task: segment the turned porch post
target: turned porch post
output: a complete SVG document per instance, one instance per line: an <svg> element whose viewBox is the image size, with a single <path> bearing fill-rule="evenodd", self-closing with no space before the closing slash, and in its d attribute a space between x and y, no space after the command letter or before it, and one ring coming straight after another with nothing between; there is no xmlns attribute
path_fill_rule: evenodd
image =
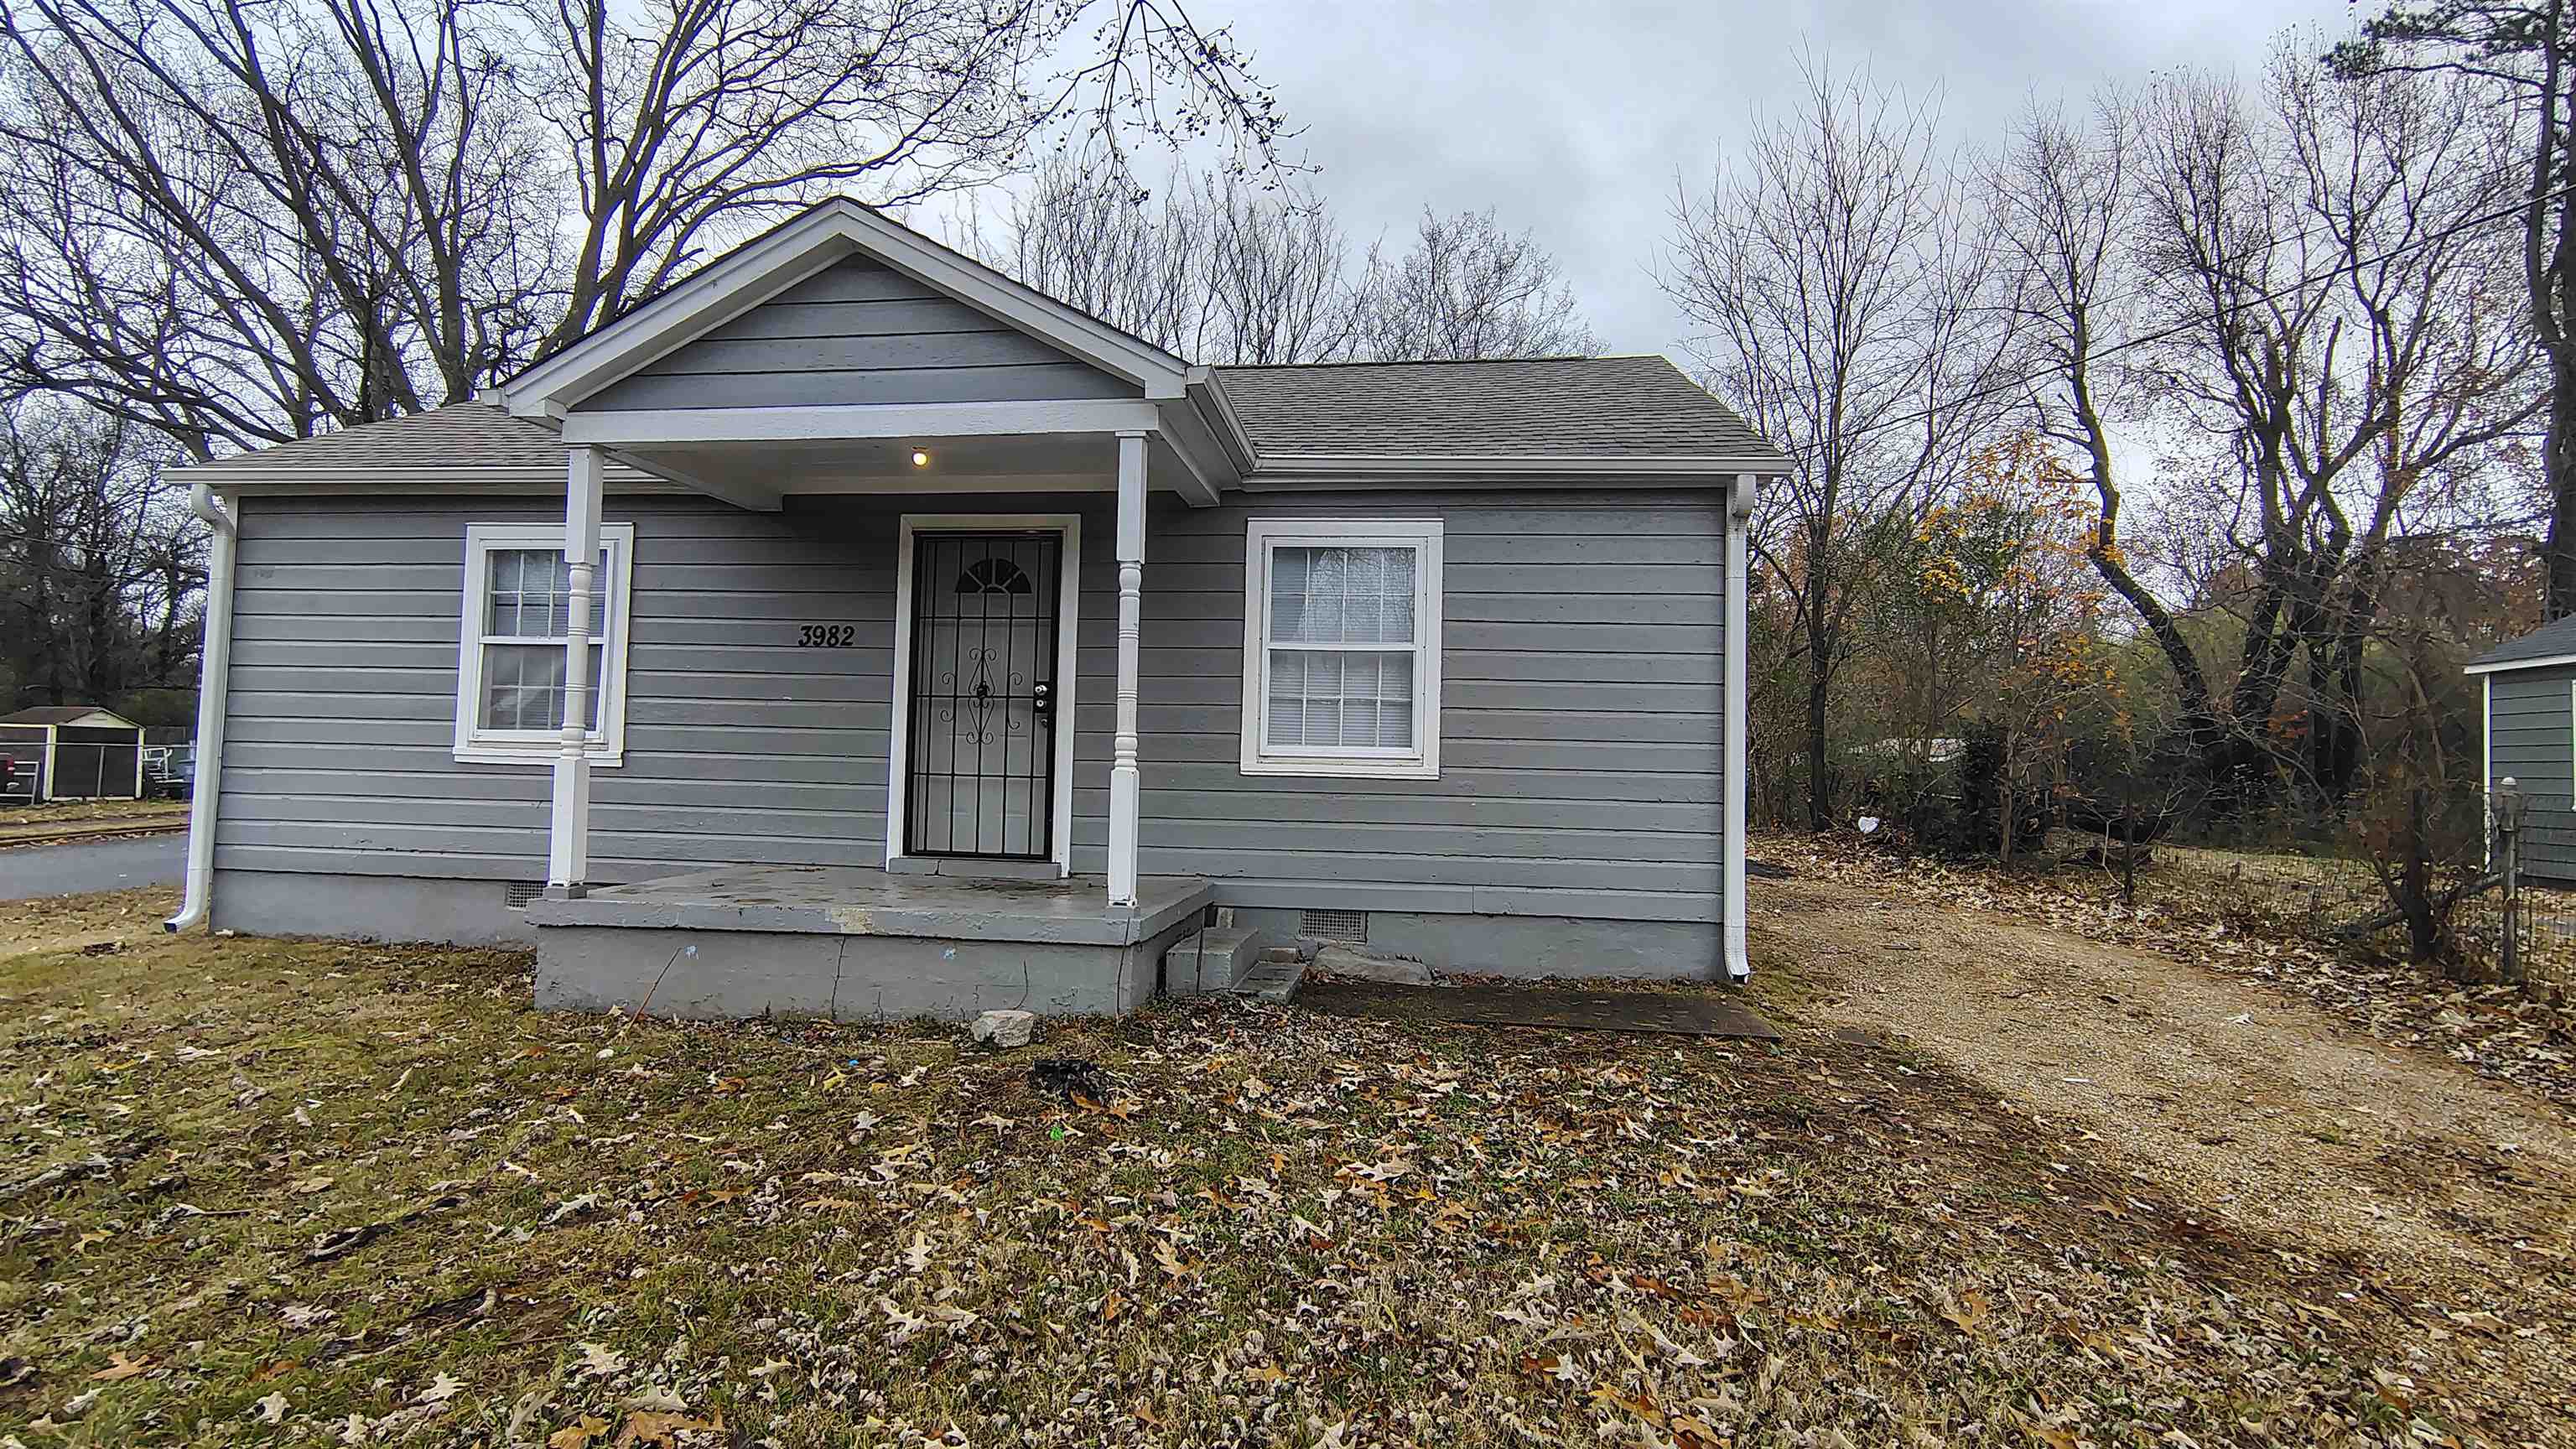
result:
<svg viewBox="0 0 2576 1449"><path fill-rule="evenodd" d="M1139 680L1142 560L1146 498L1146 434L1122 431L1118 436L1118 476L1116 540L1118 608L1116 710L1110 790L1108 894L1111 905L1135 905L1138 891L1138 829L1140 798L1139 747Z"/></svg>
<svg viewBox="0 0 2576 1449"><path fill-rule="evenodd" d="M597 576L603 496L602 452L595 447L573 447L569 456L564 552L568 575L565 677L560 742L554 765L547 895L558 899L582 896L586 891L590 771L587 737L590 692L589 661L592 602L603 583Z"/></svg>

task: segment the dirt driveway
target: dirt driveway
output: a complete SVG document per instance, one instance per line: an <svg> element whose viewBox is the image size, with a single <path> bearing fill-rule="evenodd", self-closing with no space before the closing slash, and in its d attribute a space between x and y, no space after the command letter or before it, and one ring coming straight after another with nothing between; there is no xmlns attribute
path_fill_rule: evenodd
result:
<svg viewBox="0 0 2576 1449"><path fill-rule="evenodd" d="M2042 1123L2063 1129L2075 1150L2095 1152L2304 1268L2337 1270L2384 1305L2494 1366L2509 1358L2538 1395L2576 1411L2576 1307L2551 1281L2564 1282L2576 1213L2576 1139L2567 1114L2535 1096L2482 1080L2433 1053L2374 1043L2305 1004L2165 955L2110 946L1973 907L1938 907L1877 896L1866 887L1803 879L1762 883L1752 919L1757 963L1788 971L1806 991L1795 1008L1810 1026L1864 1034L1955 1067Z"/></svg>

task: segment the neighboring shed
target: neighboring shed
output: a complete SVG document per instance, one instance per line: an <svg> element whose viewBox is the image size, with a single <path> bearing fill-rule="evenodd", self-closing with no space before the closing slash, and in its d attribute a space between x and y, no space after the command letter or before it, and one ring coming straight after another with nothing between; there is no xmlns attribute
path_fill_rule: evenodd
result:
<svg viewBox="0 0 2576 1449"><path fill-rule="evenodd" d="M2576 886L2576 617L2571 615L2497 647L2466 666L2468 673L2481 679L2483 699L2483 778L2488 791L2509 776L2527 801L2522 856L2527 875Z"/></svg>
<svg viewBox="0 0 2576 1449"><path fill-rule="evenodd" d="M0 752L17 760L7 803L34 803L66 799L139 799L143 792L142 751L144 728L109 711L91 706L45 706L25 710L0 718Z"/></svg>

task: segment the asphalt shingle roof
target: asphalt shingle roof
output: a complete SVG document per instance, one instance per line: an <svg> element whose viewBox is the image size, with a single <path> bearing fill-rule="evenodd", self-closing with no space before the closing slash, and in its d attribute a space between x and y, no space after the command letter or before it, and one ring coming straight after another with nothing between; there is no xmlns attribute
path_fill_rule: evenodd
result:
<svg viewBox="0 0 2576 1449"><path fill-rule="evenodd" d="M1220 384L1256 451L1262 454L1510 455L1572 458L1698 456L1787 461L1737 414L1659 356L1217 368Z"/></svg>
<svg viewBox="0 0 2576 1449"><path fill-rule="evenodd" d="M1714 457L1784 463L1785 458L1735 413L1659 356L1372 364L1217 368L1223 392L1260 455L1512 456L1580 458ZM511 470L552 476L564 470L565 448L554 431L470 400L409 416L301 439L202 465L201 472L303 472L342 470Z"/></svg>
<svg viewBox="0 0 2576 1449"><path fill-rule="evenodd" d="M412 468L431 469L520 469L559 475L566 467L566 447L553 431L481 402L467 401L391 420L362 425L280 444L201 465L203 471L296 469L301 470Z"/></svg>
<svg viewBox="0 0 2576 1449"><path fill-rule="evenodd" d="M2501 644L2471 662L2471 668L2576 655L2576 615L2570 615L2545 625L2528 634Z"/></svg>

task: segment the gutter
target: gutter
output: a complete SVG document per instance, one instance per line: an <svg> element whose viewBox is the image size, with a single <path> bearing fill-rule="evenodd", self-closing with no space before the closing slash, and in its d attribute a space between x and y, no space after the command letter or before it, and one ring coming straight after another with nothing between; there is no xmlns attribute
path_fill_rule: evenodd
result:
<svg viewBox="0 0 2576 1449"><path fill-rule="evenodd" d="M1597 475L1657 478L1780 472L1788 460L1775 456L1599 454L1310 454L1262 453L1254 471L1264 481L1331 476L1394 473L1435 473L1465 475Z"/></svg>
<svg viewBox="0 0 2576 1449"><path fill-rule="evenodd" d="M165 930L174 933L201 925L210 919L214 846L219 807L236 566L237 525L207 483L199 482L191 486L189 507L212 530L201 660L197 725L183 902L179 913L165 921Z"/></svg>
<svg viewBox="0 0 2576 1449"><path fill-rule="evenodd" d="M1748 723L1749 670L1747 536L1757 495L1758 475L1744 472L1736 477L1726 499L1724 631L1724 757L1722 779L1724 845L1722 923L1724 965L1729 980L1740 985L1751 977L1747 930L1746 844L1749 758Z"/></svg>
<svg viewBox="0 0 2576 1449"><path fill-rule="evenodd" d="M2475 677L2490 676L2494 674L2544 668L2564 667L2576 663L2576 654L2562 653L2553 655L2511 659L2492 662L2472 663L2463 667L2463 674Z"/></svg>

